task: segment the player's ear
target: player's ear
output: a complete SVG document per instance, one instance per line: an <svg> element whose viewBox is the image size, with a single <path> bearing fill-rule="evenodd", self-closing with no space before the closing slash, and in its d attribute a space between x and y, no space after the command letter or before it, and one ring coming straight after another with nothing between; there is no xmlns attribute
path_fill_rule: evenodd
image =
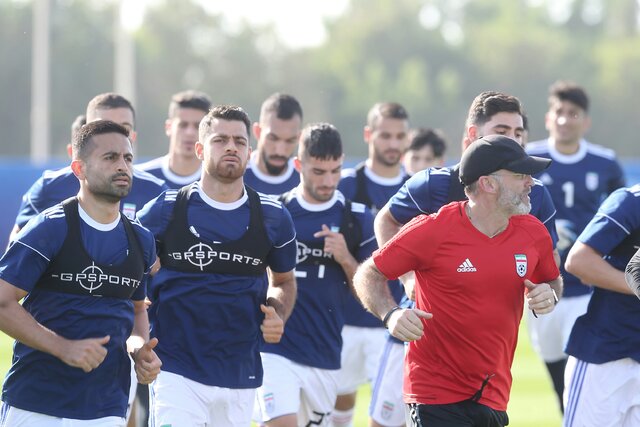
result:
<svg viewBox="0 0 640 427"><path fill-rule="evenodd" d="M83 161L79 159L73 159L71 163L70 167L75 176L79 179L84 179L85 175L84 166L85 166Z"/></svg>
<svg viewBox="0 0 640 427"><path fill-rule="evenodd" d="M294 160L294 166L297 172L301 173L302 164L300 158L296 156L293 160Z"/></svg>
<svg viewBox="0 0 640 427"><path fill-rule="evenodd" d="M203 153L204 146L199 140L197 141L196 142L194 148L196 157L200 160L204 160Z"/></svg>

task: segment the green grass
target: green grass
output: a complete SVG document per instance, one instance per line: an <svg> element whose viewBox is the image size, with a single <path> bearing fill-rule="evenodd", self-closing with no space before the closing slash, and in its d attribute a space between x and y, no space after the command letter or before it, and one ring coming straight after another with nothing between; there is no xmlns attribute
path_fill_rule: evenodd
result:
<svg viewBox="0 0 640 427"><path fill-rule="evenodd" d="M510 419L510 426L517 427L559 427L561 423L561 417L552 388L543 364L531 348L524 323L520 327L520 338L516 353L513 369L513 386L508 411ZM354 427L368 427L368 405L370 398L370 388L367 384L359 389L354 420ZM0 374L3 378L10 366L11 360L13 340L4 334L0 332Z"/></svg>

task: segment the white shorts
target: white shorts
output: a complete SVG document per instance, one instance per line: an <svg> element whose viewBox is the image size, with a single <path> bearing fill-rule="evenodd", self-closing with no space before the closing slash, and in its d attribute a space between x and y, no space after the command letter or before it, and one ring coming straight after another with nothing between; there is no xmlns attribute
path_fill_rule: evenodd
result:
<svg viewBox="0 0 640 427"><path fill-rule="evenodd" d="M56 417L28 411L13 407L3 403L0 415L0 427L126 427L126 422L125 418L112 416L113 417L105 417L92 420L81 420Z"/></svg>
<svg viewBox="0 0 640 427"><path fill-rule="evenodd" d="M403 371L405 352L405 345L391 340L387 339L384 349L381 356L377 376L374 383L369 410L370 417L380 425L390 427L401 426L405 425L405 406L402 393L403 383Z"/></svg>
<svg viewBox="0 0 640 427"><path fill-rule="evenodd" d="M260 422L264 423L284 415L297 414L297 425L330 426L330 419L329 415L333 409L337 395L337 370L320 369L299 364L291 361L282 356L269 353L261 353L264 372L263 385L257 390L256 399L257 406L254 417Z"/></svg>
<svg viewBox="0 0 640 427"><path fill-rule="evenodd" d="M161 373L150 386L150 414L149 427L167 426L178 427L219 426L223 427L230 426L246 427L250 425L252 412L255 396L255 389L232 389L206 385L166 371Z"/></svg>
<svg viewBox="0 0 640 427"><path fill-rule="evenodd" d="M628 358L601 364L590 364L570 356L565 371L565 384L564 399L565 413L563 427L635 427L640 426L640 363Z"/></svg>
<svg viewBox="0 0 640 427"><path fill-rule="evenodd" d="M586 313L591 294L562 298L552 312L548 314L540 315L536 319L532 314L531 310L527 309L527 326L532 346L538 355L546 362L550 363L559 361L567 357L565 350L573 326L577 318Z"/></svg>
<svg viewBox="0 0 640 427"><path fill-rule="evenodd" d="M380 356L386 340L386 330L382 328L374 328L345 325L342 331L343 346L341 356L341 367L338 378L339 378L338 393L340 395L355 393L360 385L370 382L375 378Z"/></svg>
<svg viewBox="0 0 640 427"><path fill-rule="evenodd" d="M129 393L128 405L126 415L126 419L129 419L133 408L133 404L135 400L138 382L137 381L137 376L135 370L135 366L133 361L129 355L131 366L131 381Z"/></svg>

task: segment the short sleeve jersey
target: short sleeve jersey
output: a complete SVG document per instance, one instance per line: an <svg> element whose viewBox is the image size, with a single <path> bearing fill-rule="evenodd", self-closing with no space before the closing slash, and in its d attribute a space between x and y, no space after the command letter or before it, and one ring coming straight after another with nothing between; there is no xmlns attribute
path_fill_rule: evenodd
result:
<svg viewBox="0 0 640 427"><path fill-rule="evenodd" d="M151 335L160 339L155 350L163 362L163 370L174 373L207 385L229 388L256 388L261 385L263 372L259 355L261 335L260 326L264 317L259 306L265 303L268 284L267 274L245 276L205 272L199 273L181 271L163 266L154 277L149 292L152 305L150 309ZM250 208L247 193L235 203L220 203L208 197L197 182L191 186L187 208L188 233L192 233L208 245L238 240L246 233L249 222ZM287 272L294 269L296 258L295 232L290 214L275 197L259 194L264 223L271 247L266 263L274 272ZM139 214L139 220L160 242L172 216L178 190L169 190L147 204Z"/></svg>
<svg viewBox="0 0 640 427"><path fill-rule="evenodd" d="M429 168L419 172L412 176L389 201L388 206L391 213L398 222L405 224L418 215L435 213L444 205L449 203L449 196L452 168ZM534 179L534 185L531 190L530 196L531 208L530 214L539 219L546 227L552 239L554 246L558 240L555 221L556 211L548 191L540 181Z"/></svg>
<svg viewBox="0 0 640 427"><path fill-rule="evenodd" d="M625 186L623 171L612 150L582 140L577 153L570 155L564 155L555 149L551 140L546 139L529 143L526 148L527 152L532 155L552 159L551 165L536 177L542 181L549 191L554 204L557 210L556 225L559 237L558 248L561 258L561 269L564 281L564 296L569 297L591 293L591 288L582 284L578 278L565 271L563 267L570 249L578 236L597 211L599 206L608 195L616 189Z"/></svg>
<svg viewBox="0 0 640 427"><path fill-rule="evenodd" d="M412 270L416 271L416 308L433 313L433 320L423 320L424 334L422 338L410 343L405 365L404 396L407 403L447 404L469 399L481 389L483 382L488 381L478 402L497 410L506 411L512 379L510 370L517 341L518 329L523 310L524 279L528 279L535 283L547 282L557 278L559 273L553 257L551 239L541 223L530 215L513 216L503 232L492 238L481 233L472 225L464 211L467 201L452 203L443 207L437 214L417 216L385 245L373 254L375 265L386 277L392 279Z"/></svg>
<svg viewBox="0 0 640 427"><path fill-rule="evenodd" d="M587 362L599 364L630 357L640 363L640 303L635 295L627 295L604 289L595 287L588 306L587 312L576 320L567 347L567 353ZM594 217L579 236L578 240L604 255L604 259L619 271L624 271L627 264L640 245L640 184L630 188L618 189L607 198Z"/></svg>
<svg viewBox="0 0 640 427"><path fill-rule="evenodd" d="M257 156L258 152L253 152L248 163L244 176L244 180L245 184L257 191L265 194L276 195L282 194L296 187L300 182L299 174L295 169L292 158L289 161L285 171L282 175L276 176L268 175L260 171L257 165L258 160Z"/></svg>
<svg viewBox="0 0 640 427"><path fill-rule="evenodd" d="M186 176L176 175L169 167L169 159L168 155L166 155L135 166L140 170L146 172L165 182L168 188L173 189L178 189L186 185L188 185L200 179L201 175L201 167L193 174Z"/></svg>
<svg viewBox="0 0 640 427"><path fill-rule="evenodd" d="M365 204L375 216L380 209L386 204L390 197L398 191L407 178L407 174L402 170L396 177L388 178L381 177L375 174L368 168L362 165L355 168L344 169L338 187L346 199ZM363 308L361 303L354 297L350 295L346 307L346 324L359 327L382 327L382 322ZM389 288L395 300L399 302L405 292L398 280L389 281ZM361 169L364 174L364 188L359 188L358 169Z"/></svg>
<svg viewBox="0 0 640 427"><path fill-rule="evenodd" d="M324 252L323 247L324 238L314 237L314 233L321 231L323 224L345 235L346 231L342 230L345 205L344 196L337 190L331 200L320 204L310 204L302 198L300 187L296 187L290 195L291 200L285 204L293 219L297 235L297 255L296 277L298 292L295 308L286 324L284 335L279 344L266 344L262 351L281 355L297 363L323 369L339 369L342 344L341 332L344 322L344 306L351 293L344 271L329 253ZM377 247L373 230L373 215L363 204L351 203L351 215L359 231L357 235L359 240L353 254L358 262L365 261Z"/></svg>
<svg viewBox="0 0 640 427"><path fill-rule="evenodd" d="M42 175L23 196L15 224L22 228L33 217L47 209L77 194L80 187L79 182L69 166L58 170L45 170ZM168 188L163 181L146 172L133 168L133 175L131 192L121 200L120 209L129 219L134 219L137 210L141 209L146 203Z"/></svg>
<svg viewBox="0 0 640 427"><path fill-rule="evenodd" d="M58 417L78 419L90 419L109 416L125 417L130 381L130 363L125 343L132 331L134 316L131 300L118 298L81 295L42 289L38 283L62 247L68 232L67 223L62 205L57 205L38 215L20 231L0 261L0 278L28 293L23 302L23 307L42 325L69 339L95 338L110 335L110 340L105 346L108 352L106 358L100 366L89 373L67 365L52 355L31 348L19 342L15 343L12 364L3 386L2 401L17 408ZM96 272L96 264L117 265L123 262L131 247L121 219L109 224L98 224L79 207L81 240L85 250L94 263L79 271ZM144 270L148 273L156 258L153 236L138 223L132 222L132 226L142 250L145 263ZM95 281L87 274L86 279L70 282L70 286L80 286L97 289L101 286L101 280ZM145 298L145 284L142 280L130 299L141 300Z"/></svg>

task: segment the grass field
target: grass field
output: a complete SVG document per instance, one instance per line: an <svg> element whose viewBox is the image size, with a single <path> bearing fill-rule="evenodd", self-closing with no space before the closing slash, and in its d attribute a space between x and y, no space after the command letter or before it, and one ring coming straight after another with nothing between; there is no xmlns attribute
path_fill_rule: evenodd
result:
<svg viewBox="0 0 640 427"><path fill-rule="evenodd" d="M544 366L531 349L525 327L523 322L520 332L520 338L512 371L514 380L508 411L511 427L559 427L561 423L561 416L549 381ZM370 386L364 386L359 390L354 423L354 427L366 427L368 423L368 404L370 397ZM0 332L0 374L2 379L10 366L13 340Z"/></svg>

